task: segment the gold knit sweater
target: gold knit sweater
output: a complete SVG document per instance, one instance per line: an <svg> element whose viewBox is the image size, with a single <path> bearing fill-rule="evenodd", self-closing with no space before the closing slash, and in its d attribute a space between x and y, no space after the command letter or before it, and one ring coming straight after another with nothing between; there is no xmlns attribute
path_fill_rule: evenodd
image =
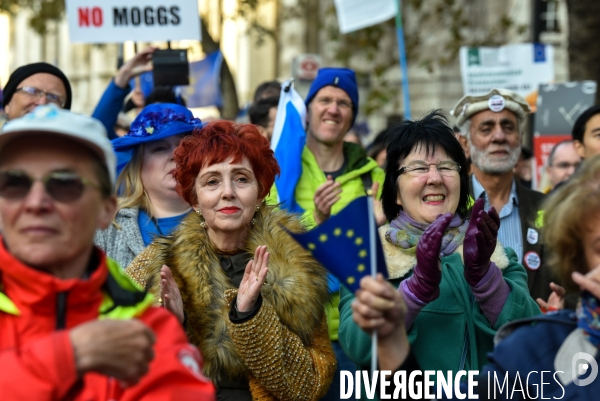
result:
<svg viewBox="0 0 600 401"><path fill-rule="evenodd" d="M158 238L125 269L131 277L158 297L159 293L160 269L164 263L170 267L180 290L188 322L187 332L190 342L199 347L204 360L204 373L216 383L245 376L249 379L250 390L253 400L318 400L326 393L335 373L336 362L328 335L324 309L328 296L326 271L286 233L282 226L295 233L304 230L297 218L264 204L256 214L256 222L251 231L244 250L252 255L258 245L266 245L270 254L267 280L261 291L263 302L257 314L244 323L232 323L229 318L229 310L237 292L220 266L217 252L200 223L200 217L192 212L169 237Z"/></svg>

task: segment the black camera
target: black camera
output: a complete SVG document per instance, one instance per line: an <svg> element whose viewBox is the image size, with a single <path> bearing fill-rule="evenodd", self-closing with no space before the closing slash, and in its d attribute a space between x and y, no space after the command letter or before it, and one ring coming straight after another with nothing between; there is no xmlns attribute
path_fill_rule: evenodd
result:
<svg viewBox="0 0 600 401"><path fill-rule="evenodd" d="M189 65L187 55L187 49L166 49L162 50L156 50L152 56L154 84L156 86L166 86L189 85Z"/></svg>

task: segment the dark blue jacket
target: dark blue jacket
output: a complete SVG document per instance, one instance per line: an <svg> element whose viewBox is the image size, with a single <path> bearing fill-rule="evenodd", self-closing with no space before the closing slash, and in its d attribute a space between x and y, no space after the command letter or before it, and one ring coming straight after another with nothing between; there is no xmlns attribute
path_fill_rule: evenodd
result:
<svg viewBox="0 0 600 401"><path fill-rule="evenodd" d="M488 354L489 362L480 373L475 390L479 400L512 400L516 401L549 399L551 400L576 401L600 400L600 377L596 377L591 383L585 386L579 386L574 383L572 373L565 369L570 368L576 371L579 364L584 363L591 367L594 360L596 374L600 376L599 366L600 352L585 340L581 343L574 341L572 337L569 342L573 347L563 349L559 358L557 356L570 334L577 334L577 319L573 310L565 310L554 313L510 322L498 330L496 337L497 344L492 352ZM408 376L412 370L422 370L412 353L398 370L406 370ZM591 361L574 357L576 353L585 352L584 346L592 348L587 350ZM592 375L595 368L588 368L587 372L577 378L583 381ZM468 395L467 382L461 382L461 394ZM442 400L459 399L456 394L450 398L442 391ZM566 380L558 377L557 370L565 371Z"/></svg>
<svg viewBox="0 0 600 401"><path fill-rule="evenodd" d="M499 329L497 336L502 339L488 356L490 362L480 374L480 381L479 395L487 393L487 388L481 388L482 383L486 387L489 382L490 399L493 399L495 382L494 373L501 384L507 371L509 391L504 390L502 398L496 384L496 399L509 400L542 399L541 389L543 388L543 398L567 400L591 400L600 399L600 378L596 378L588 386L577 386L570 378L564 385L554 373L558 370L562 370L566 367L575 367L586 360L574 360L574 352L566 352L557 359L557 353L569 335L577 329L577 318L572 310L565 310L554 313L512 322ZM513 386L519 390L518 376L525 392L512 391ZM594 359L597 366L600 359L597 351ZM588 372L578 378L583 379L589 376L590 368ZM542 386L542 371L551 373L544 373ZM529 374L529 385L526 383ZM582 352L582 348L575 351Z"/></svg>

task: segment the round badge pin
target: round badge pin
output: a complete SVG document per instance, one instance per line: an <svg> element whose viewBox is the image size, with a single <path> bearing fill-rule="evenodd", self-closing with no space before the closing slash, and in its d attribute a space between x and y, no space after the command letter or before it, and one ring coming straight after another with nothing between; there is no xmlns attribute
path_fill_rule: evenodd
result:
<svg viewBox="0 0 600 401"><path fill-rule="evenodd" d="M530 251L525 254L523 258L524 265L531 270L538 270L541 265L541 259L539 255L539 254L534 251Z"/></svg>
<svg viewBox="0 0 600 401"><path fill-rule="evenodd" d="M490 110L494 112L498 112L502 111L505 107L506 106L506 102L503 96L499 95L494 95L488 99L488 106Z"/></svg>
<svg viewBox="0 0 600 401"><path fill-rule="evenodd" d="M535 244L537 243L539 239L539 235L538 231L532 228L528 228L527 235L527 242L531 244Z"/></svg>

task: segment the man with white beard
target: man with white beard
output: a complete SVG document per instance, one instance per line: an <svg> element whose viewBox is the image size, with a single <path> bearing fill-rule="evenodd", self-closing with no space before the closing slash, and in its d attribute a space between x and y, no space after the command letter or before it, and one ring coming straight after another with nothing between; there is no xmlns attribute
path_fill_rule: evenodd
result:
<svg viewBox="0 0 600 401"><path fill-rule="evenodd" d="M450 113L455 116L462 135L467 139L472 162L471 191L474 199L484 198L486 211L491 205L499 212L501 224L499 229L498 238L503 245L513 249L528 272L528 285L532 297L547 300L550 293L551 274L546 264L539 228L541 221L540 205L544 197L542 193L525 188L514 177L513 170L520 156L524 123L530 111L529 105L521 96L511 91L502 89L494 89L486 94L479 96L464 96Z"/></svg>

